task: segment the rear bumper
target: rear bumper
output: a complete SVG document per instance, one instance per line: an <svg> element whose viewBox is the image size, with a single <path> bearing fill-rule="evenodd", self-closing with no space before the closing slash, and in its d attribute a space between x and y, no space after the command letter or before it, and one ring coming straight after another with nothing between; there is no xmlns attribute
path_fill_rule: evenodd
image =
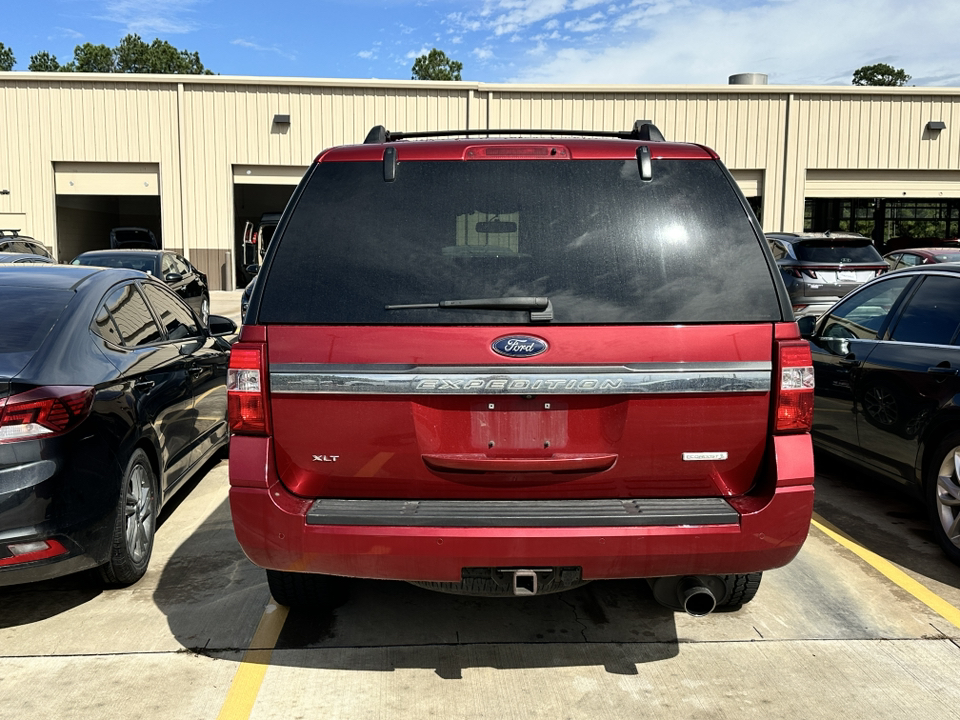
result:
<svg viewBox="0 0 960 720"><path fill-rule="evenodd" d="M476 527L444 526L317 524L307 520L314 501L291 495L274 474L270 441L265 438L235 437L231 444L231 480L230 501L236 535L245 553L257 566L283 571L319 573L354 577L459 583L463 567L581 567L583 579L641 578L689 574L722 574L756 572L783 566L795 557L807 535L813 507L813 469L810 437L804 435L775 438L770 466L779 481L775 486L768 477L766 494L730 499L739 521L697 525L519 527L497 526Z"/></svg>

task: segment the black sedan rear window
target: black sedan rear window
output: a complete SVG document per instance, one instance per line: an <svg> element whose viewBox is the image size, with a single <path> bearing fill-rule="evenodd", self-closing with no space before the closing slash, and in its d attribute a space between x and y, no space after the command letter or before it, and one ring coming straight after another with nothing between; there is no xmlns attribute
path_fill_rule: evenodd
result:
<svg viewBox="0 0 960 720"><path fill-rule="evenodd" d="M157 266L158 255L139 254L124 252L110 254L85 254L74 259L71 264L89 266L123 268L127 268L141 271L159 277L159 270Z"/></svg>
<svg viewBox="0 0 960 720"><path fill-rule="evenodd" d="M518 310L412 308L395 306L436 304L442 301L537 297L550 299L555 324L731 322L780 320L776 288L760 242L732 185L718 164L711 161L654 160L652 182L642 182L636 160L400 162L394 182L385 182L382 163L328 163L315 168L265 270L259 322L293 324L513 324L530 322L530 313Z"/></svg>
<svg viewBox="0 0 960 720"><path fill-rule="evenodd" d="M35 351L47 335L75 293L68 290L56 290L47 288L13 287L5 286L0 288L0 317L3 317L3 330L0 334L0 354L13 353L27 353Z"/></svg>

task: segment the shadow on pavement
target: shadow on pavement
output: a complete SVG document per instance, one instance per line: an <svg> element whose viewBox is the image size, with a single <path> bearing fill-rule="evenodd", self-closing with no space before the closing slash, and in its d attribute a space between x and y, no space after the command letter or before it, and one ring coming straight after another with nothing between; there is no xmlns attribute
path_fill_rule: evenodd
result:
<svg viewBox="0 0 960 720"><path fill-rule="evenodd" d="M936 540L924 507L915 495L880 476L825 453L816 454L816 489L815 512L869 550L902 567L949 586L960 589L960 568L946 557Z"/></svg>
<svg viewBox="0 0 960 720"><path fill-rule="evenodd" d="M637 674L636 665L675 657L679 650L674 613L656 604L645 581L599 581L565 593L528 598L476 598L434 592L396 581L341 579L329 603L312 611L291 610L278 640L270 664L329 669L391 671L401 668L430 668L443 678L460 678L463 669L472 667L525 668L597 665L618 674ZM228 502L223 502L183 544L166 565L154 595L155 602L166 615L172 633L185 648L207 654L229 654L246 649L269 599L264 572L245 559L233 533Z"/></svg>
<svg viewBox="0 0 960 720"><path fill-rule="evenodd" d="M87 603L100 595L103 591L103 584L95 569L61 577L38 582L0 587L0 629L10 628L27 625L51 618Z"/></svg>
<svg viewBox="0 0 960 720"><path fill-rule="evenodd" d="M93 569L38 582L0 587L0 629L27 625L54 617L85 604L98 597L105 591L103 583L97 570ZM226 448L216 454L186 483L165 504L158 518L158 533L162 534L164 525L211 469L226 458Z"/></svg>

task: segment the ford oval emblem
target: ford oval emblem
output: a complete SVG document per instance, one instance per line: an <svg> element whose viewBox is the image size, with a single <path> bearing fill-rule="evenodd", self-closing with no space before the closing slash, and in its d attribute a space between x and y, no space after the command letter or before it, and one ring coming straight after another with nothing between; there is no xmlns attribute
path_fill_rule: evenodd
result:
<svg viewBox="0 0 960 720"><path fill-rule="evenodd" d="M548 349L548 345L544 340L529 336L513 335L500 338L493 342L492 349L497 353L503 356L514 358L523 358L532 357L543 353Z"/></svg>

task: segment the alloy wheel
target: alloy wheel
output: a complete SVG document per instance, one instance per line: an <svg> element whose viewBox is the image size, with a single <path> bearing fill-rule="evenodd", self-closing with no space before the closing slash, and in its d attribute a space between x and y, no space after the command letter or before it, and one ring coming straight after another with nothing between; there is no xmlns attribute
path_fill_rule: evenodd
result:
<svg viewBox="0 0 960 720"><path fill-rule="evenodd" d="M129 557L138 564L149 552L155 524L154 498L151 491L149 474L143 464L137 464L130 474L125 492L124 519L124 534Z"/></svg>
<svg viewBox="0 0 960 720"><path fill-rule="evenodd" d="M935 493L936 501L936 513L946 537L956 546L960 549L960 447L955 447L945 455L938 473Z"/></svg>

